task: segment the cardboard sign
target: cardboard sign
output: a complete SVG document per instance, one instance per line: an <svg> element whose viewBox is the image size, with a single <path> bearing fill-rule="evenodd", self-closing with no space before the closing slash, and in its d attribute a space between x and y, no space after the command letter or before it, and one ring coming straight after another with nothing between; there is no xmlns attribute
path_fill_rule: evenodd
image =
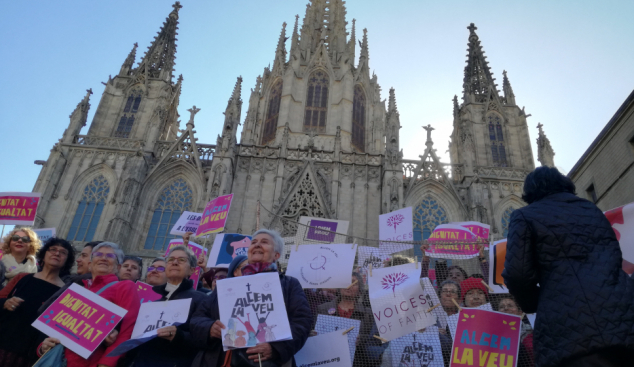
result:
<svg viewBox="0 0 634 367"><path fill-rule="evenodd" d="M304 239L304 243L346 243L349 224L349 221L320 218L308 217L302 216L299 220L300 226L298 226L296 237Z"/></svg>
<svg viewBox="0 0 634 367"><path fill-rule="evenodd" d="M501 239L503 240L496 241L491 244L489 251L489 264L490 264L488 277L489 285L493 291L493 293L509 293L508 289L505 284L502 275L502 271L504 270L504 266L506 254L507 239Z"/></svg>
<svg viewBox="0 0 634 367"><path fill-rule="evenodd" d="M459 321L457 326L456 335L453 340L450 366L515 366L517 362L521 329L521 317L492 311L472 309L463 309L459 314Z"/></svg>
<svg viewBox="0 0 634 367"><path fill-rule="evenodd" d="M455 224L441 224L436 227L429 238L430 247L425 255L437 258L456 259L469 259L477 256L479 251L476 242L479 238L468 229L462 226ZM455 243L441 243L443 242L457 242ZM433 242L442 242L437 244Z"/></svg>
<svg viewBox="0 0 634 367"><path fill-rule="evenodd" d="M303 288L347 288L351 283L351 276L355 258L357 245L345 244L302 245L292 249L286 272L286 275L292 276L298 279Z"/></svg>
<svg viewBox="0 0 634 367"><path fill-rule="evenodd" d="M224 350L251 347L261 343L292 339L289 322L278 272L267 272L248 276L220 280L216 282L217 289L220 319L226 328L222 330L222 342Z"/></svg>
<svg viewBox="0 0 634 367"><path fill-rule="evenodd" d="M470 221L466 222L452 222L448 224L453 224L461 226L466 228L474 234L481 239L485 240L489 240L490 225L474 221Z"/></svg>
<svg viewBox="0 0 634 367"><path fill-rule="evenodd" d="M391 253L399 252L405 250L413 249L414 244L403 244L388 242L391 241L406 241L404 242L414 241L413 230L412 207L408 207L385 214L379 216L379 248L383 250L387 250Z"/></svg>
<svg viewBox="0 0 634 367"><path fill-rule="evenodd" d="M391 341L389 347L392 358L392 366L409 366L432 367L444 367L444 363L439 336L438 328L434 326L430 326L423 332L418 332L412 333Z"/></svg>
<svg viewBox="0 0 634 367"><path fill-rule="evenodd" d="M31 325L46 335L60 340L61 344L68 348L82 357L87 359L109 334L121 320L128 311L76 284L73 284L64 292Z"/></svg>
<svg viewBox="0 0 634 367"><path fill-rule="evenodd" d="M387 340L392 340L432 325L436 322L436 317L426 312L430 307L430 301L419 281L420 271L414 263L373 270L372 276L368 278L370 301L375 322L381 337Z"/></svg>
<svg viewBox="0 0 634 367"><path fill-rule="evenodd" d="M632 275L634 272L634 203L632 203L607 211L604 213L611 224L621 248L623 261L623 269L627 274Z"/></svg>
<svg viewBox="0 0 634 367"><path fill-rule="evenodd" d="M207 264L207 268L220 267L228 267L232 260L239 255L246 255L251 242L251 236L238 234L217 234L212 246Z"/></svg>
<svg viewBox="0 0 634 367"><path fill-rule="evenodd" d="M224 230L231 204L233 196L233 194L228 194L230 195L221 196L214 199L207 203L204 211L197 231L196 232L196 237L203 235L220 232Z"/></svg>
<svg viewBox="0 0 634 367"><path fill-rule="evenodd" d="M163 297L157 293L153 291L152 286L146 283L137 280L136 284L137 288L136 288L140 298L141 304L151 302L158 300Z"/></svg>
<svg viewBox="0 0 634 367"><path fill-rule="evenodd" d="M348 367L352 366L348 349L347 342L348 337L340 331L336 331L331 333L323 334L308 338L302 349L297 352L294 357L298 367L311 366L326 364L330 367Z"/></svg>
<svg viewBox="0 0 634 367"><path fill-rule="evenodd" d="M350 327L354 328L347 333L348 344L350 352L350 357L351 365L353 364L357 338L360 332L361 322L360 320L351 319L343 317L332 316L319 314L317 317L317 321L314 330L319 334L325 334L338 331L342 332L349 329Z"/></svg>
<svg viewBox="0 0 634 367"><path fill-rule="evenodd" d="M44 242L51 238L56 236L56 229L54 228L43 228L41 229L35 229L33 230L41 241Z"/></svg>
<svg viewBox="0 0 634 367"><path fill-rule="evenodd" d="M184 211L171 230L169 234L183 236L187 232L196 233L202 218L202 213L188 212L190 211Z"/></svg>
<svg viewBox="0 0 634 367"><path fill-rule="evenodd" d="M367 273L370 263L373 269L378 269L383 267L384 262L390 258L389 254L385 253L385 251L381 251L379 248L367 246L359 246L358 249L358 263L357 261L358 272L363 276L366 283L367 283Z"/></svg>
<svg viewBox="0 0 634 367"><path fill-rule="evenodd" d="M200 245L191 241L190 240L187 247L192 250L196 257L197 258L199 258L203 252L206 256L207 254L207 249ZM163 256L167 258L169 251L174 247L181 245L185 244L184 243L182 239L172 239L169 243L165 253Z"/></svg>
<svg viewBox="0 0 634 367"><path fill-rule="evenodd" d="M7 225L34 225L37 208L42 194L38 193L2 192L0 195L0 224Z"/></svg>

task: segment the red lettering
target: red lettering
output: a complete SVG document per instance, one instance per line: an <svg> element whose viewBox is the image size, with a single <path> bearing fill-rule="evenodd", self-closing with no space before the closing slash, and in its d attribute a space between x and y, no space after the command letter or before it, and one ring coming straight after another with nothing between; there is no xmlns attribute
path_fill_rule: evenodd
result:
<svg viewBox="0 0 634 367"><path fill-rule="evenodd" d="M390 308L386 308L383 312L386 317L389 318L392 316L393 316L393 310ZM390 315L388 317L387 313L387 309L388 310L390 311Z"/></svg>
<svg viewBox="0 0 634 367"><path fill-rule="evenodd" d="M405 303L406 303L406 301L402 301L399 306L400 307L402 311L408 311L409 307L408 309L403 309L402 304Z"/></svg>

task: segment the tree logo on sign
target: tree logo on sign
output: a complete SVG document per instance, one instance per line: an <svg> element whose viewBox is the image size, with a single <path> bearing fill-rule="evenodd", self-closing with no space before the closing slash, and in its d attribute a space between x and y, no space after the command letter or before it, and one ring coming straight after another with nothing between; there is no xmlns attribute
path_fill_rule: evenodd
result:
<svg viewBox="0 0 634 367"><path fill-rule="evenodd" d="M397 273L389 274L382 279L381 284L383 287L383 289L387 289L392 288L393 293L395 298L395 288L400 285L404 283L409 277L405 274L401 272Z"/></svg>
<svg viewBox="0 0 634 367"><path fill-rule="evenodd" d="M395 214L397 215L390 216L387 220L387 225L390 227L394 227L396 233L396 227L402 223L403 223L404 219L405 219L403 215L401 214Z"/></svg>

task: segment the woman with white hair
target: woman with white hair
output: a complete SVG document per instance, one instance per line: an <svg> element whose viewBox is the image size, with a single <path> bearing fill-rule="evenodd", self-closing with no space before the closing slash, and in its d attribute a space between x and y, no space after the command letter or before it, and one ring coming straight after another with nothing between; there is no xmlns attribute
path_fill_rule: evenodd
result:
<svg viewBox="0 0 634 367"><path fill-rule="evenodd" d="M124 254L117 244L110 242L102 242L93 248L90 262L92 278L80 280L80 285L91 291L99 294L99 296L123 308L128 311L117 327L119 330L117 335L101 345L86 359L66 348L64 352L68 367L75 367L102 366L115 367L121 356L109 357L108 354L114 350L118 345L130 338L137 318L140 306L140 300L134 282L127 280L119 281L117 276L124 258ZM60 342L54 338L46 338L38 349L38 354L43 354ZM112 336L117 332L113 331Z"/></svg>
<svg viewBox="0 0 634 367"><path fill-rule="evenodd" d="M190 328L195 344L201 349L191 367L218 367L223 361L230 360L232 365L237 365L248 359L252 363L258 364L259 359L267 365L280 366L292 360L292 366L296 366L293 356L301 349L306 341L312 325L312 317L309 305L299 281L292 277L279 274L281 286L292 334L292 339L287 341L265 342L246 349L235 349L225 353L222 346L221 335L221 330L227 327L220 321L217 292L214 292L202 302L195 312L190 323ZM276 262L282 254L284 246L283 238L275 231L263 229L254 232L247 254L248 264L242 270L242 277L263 272L278 272Z"/></svg>

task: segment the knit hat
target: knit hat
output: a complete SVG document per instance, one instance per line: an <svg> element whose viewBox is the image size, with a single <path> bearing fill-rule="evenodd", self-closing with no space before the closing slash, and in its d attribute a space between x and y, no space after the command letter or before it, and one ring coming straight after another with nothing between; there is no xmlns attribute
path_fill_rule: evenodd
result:
<svg viewBox="0 0 634 367"><path fill-rule="evenodd" d="M484 284L482 283L482 279L470 277L466 279L460 283L461 293L461 301L465 302L464 301L466 294L471 290L475 289L479 289L483 291L485 295L488 295L488 290Z"/></svg>
<svg viewBox="0 0 634 367"><path fill-rule="evenodd" d="M239 265L247 259L247 255L238 255L233 259L228 268L228 278L230 278L234 277L234 272Z"/></svg>

